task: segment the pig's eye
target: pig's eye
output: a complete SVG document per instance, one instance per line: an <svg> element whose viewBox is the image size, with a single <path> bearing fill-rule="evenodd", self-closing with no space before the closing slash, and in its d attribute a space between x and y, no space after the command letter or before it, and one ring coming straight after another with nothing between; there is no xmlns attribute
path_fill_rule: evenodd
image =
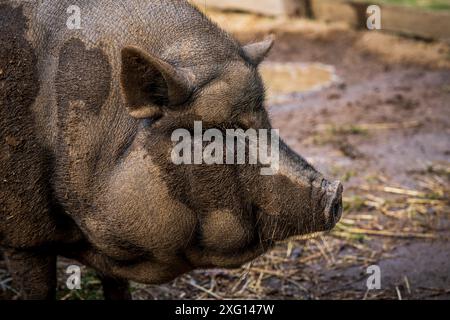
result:
<svg viewBox="0 0 450 320"><path fill-rule="evenodd" d="M255 127L255 122L256 122L254 117L250 115L246 115L241 117L240 118L238 121L238 126L245 130L250 129Z"/></svg>
<svg viewBox="0 0 450 320"><path fill-rule="evenodd" d="M251 121L240 121L238 124L239 127L245 131L249 129L255 129L256 127L255 123Z"/></svg>
<svg viewBox="0 0 450 320"><path fill-rule="evenodd" d="M143 120L146 127L149 127L153 125L158 122L158 121L162 119L163 115L164 114L157 114L155 115L151 116L153 117L146 118Z"/></svg>
<svg viewBox="0 0 450 320"><path fill-rule="evenodd" d="M245 131L249 129L249 128L248 124L247 124L243 122L239 122L238 124L237 122L236 129L241 129Z"/></svg>

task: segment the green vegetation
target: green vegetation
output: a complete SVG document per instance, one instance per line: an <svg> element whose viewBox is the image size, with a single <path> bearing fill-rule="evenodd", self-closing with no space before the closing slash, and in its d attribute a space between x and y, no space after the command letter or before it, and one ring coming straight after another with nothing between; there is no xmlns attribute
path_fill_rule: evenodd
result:
<svg viewBox="0 0 450 320"><path fill-rule="evenodd" d="M426 9L437 10L450 10L450 0L378 0L379 3L384 3L388 4L401 5L417 7Z"/></svg>
<svg viewBox="0 0 450 320"><path fill-rule="evenodd" d="M333 126L329 128L329 133L333 135L367 135L368 131L367 129L362 126L354 125L344 125L340 126Z"/></svg>
<svg viewBox="0 0 450 320"><path fill-rule="evenodd" d="M81 282L81 290L69 290L65 284L62 280L57 292L57 300L103 300L103 292L102 288L101 283L96 274L93 270L89 269L85 269L82 273ZM65 281L67 279L67 275L60 277Z"/></svg>

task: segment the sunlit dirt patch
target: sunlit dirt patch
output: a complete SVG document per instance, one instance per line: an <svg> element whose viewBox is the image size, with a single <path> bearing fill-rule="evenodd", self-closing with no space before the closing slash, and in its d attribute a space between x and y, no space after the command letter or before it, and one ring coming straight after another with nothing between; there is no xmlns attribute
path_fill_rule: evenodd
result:
<svg viewBox="0 0 450 320"><path fill-rule="evenodd" d="M267 97L270 103L276 103L281 101L293 94L319 90L329 86L338 81L334 67L332 66L319 63L298 63L290 62L284 63L272 62L268 62L259 67L267 89Z"/></svg>

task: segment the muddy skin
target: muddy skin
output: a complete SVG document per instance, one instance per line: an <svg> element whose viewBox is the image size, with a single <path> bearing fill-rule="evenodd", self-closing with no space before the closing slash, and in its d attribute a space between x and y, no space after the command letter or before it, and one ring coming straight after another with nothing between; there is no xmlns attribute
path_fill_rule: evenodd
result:
<svg viewBox="0 0 450 320"><path fill-rule="evenodd" d="M204 128L239 128L270 129L271 125L264 107L264 88L257 68L272 46L273 40L242 46L185 1L136 1L117 8L109 1L64 1L43 1L38 7L13 1L1 1L0 9L2 28L0 58L2 73L0 77L1 149L0 238L16 283L24 299L50 299L55 295L55 262L58 255L75 259L97 270L102 280L106 299L128 299L126 280L156 284L165 282L195 268L216 267L235 267L255 258L270 248L274 241L301 234L332 229L342 212L342 185L331 183L298 155L281 142L280 169L275 176L260 176L260 165L229 166L225 165L173 165L170 155L173 145L170 134L177 128L193 129L194 121L203 121ZM83 11L83 30L65 29L66 8L76 3ZM108 21L116 21L113 29Z"/></svg>

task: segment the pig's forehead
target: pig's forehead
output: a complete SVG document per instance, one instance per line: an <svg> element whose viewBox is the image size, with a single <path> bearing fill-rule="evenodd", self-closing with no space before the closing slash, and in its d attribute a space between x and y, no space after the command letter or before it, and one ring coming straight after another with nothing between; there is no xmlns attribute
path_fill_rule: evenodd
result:
<svg viewBox="0 0 450 320"><path fill-rule="evenodd" d="M219 79L219 82L222 83L222 88L226 87L224 95L227 97L226 101L235 109L243 110L246 109L250 111L260 106L264 97L264 86L257 70L243 63L238 63L231 66Z"/></svg>
<svg viewBox="0 0 450 320"><path fill-rule="evenodd" d="M234 61L227 64L223 69L221 73L218 77L218 80L228 83L231 87L245 87L250 85L251 83L259 80L258 77L257 70L247 64L243 61Z"/></svg>
<svg viewBox="0 0 450 320"><path fill-rule="evenodd" d="M215 116L225 118L237 110L253 110L261 104L264 96L264 88L260 77L255 69L248 66L242 62L234 62L227 65L221 73L213 80L205 85L199 93L195 104L195 108L198 113L202 115L214 110Z"/></svg>

